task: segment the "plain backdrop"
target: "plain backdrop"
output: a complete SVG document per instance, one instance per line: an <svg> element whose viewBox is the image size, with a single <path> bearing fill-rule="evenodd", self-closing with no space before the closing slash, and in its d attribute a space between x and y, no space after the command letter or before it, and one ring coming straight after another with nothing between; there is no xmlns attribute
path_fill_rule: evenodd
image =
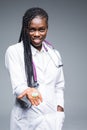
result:
<svg viewBox="0 0 87 130"><path fill-rule="evenodd" d="M24 13L28 8L32 7L36 7L36 6L44 8L48 13L49 15L49 29L47 37L47 40L53 44L56 49L58 49L62 57L63 62L64 66L64 72L66 84L65 89L65 112L66 116L63 128L63 130L87 130L87 100L86 102L87 96L87 0L13 0L15 1L10 0L6 1L7 0L3 0L1 1L0 2L0 130L9 130L10 113L13 106L13 102L14 100L13 98L11 85L8 73L5 67L4 58L6 49L11 45L18 42L19 37L21 28L22 17Z"/></svg>

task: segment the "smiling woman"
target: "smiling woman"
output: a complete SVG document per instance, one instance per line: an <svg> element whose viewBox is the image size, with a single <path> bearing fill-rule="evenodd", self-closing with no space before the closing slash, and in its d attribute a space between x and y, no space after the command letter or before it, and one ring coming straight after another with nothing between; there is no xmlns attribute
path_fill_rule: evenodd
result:
<svg viewBox="0 0 87 130"><path fill-rule="evenodd" d="M29 35L32 45L40 51L42 46L42 42L45 38L47 33L47 28L48 30L47 25L46 18L42 18L39 16L36 17L30 22L29 27Z"/></svg>
<svg viewBox="0 0 87 130"><path fill-rule="evenodd" d="M46 11L41 8L30 8L30 9L26 11L23 17L22 28L19 40L19 43L16 44L9 47L6 52L5 58L5 62L6 66L9 71L12 85L13 93L15 96L15 101L11 116L11 126L10 130L61 130L62 128L63 123L64 119L64 82L63 67L60 55L58 51L53 48L52 47L45 39L47 34L48 26L48 15Z"/></svg>

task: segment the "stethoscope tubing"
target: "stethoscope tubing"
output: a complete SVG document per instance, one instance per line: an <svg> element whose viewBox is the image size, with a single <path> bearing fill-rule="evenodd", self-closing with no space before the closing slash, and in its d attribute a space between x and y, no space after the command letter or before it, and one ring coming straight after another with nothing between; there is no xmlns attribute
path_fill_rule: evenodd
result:
<svg viewBox="0 0 87 130"><path fill-rule="evenodd" d="M37 75L36 68L33 60L32 62L33 68L33 73L34 75L33 79L34 77L35 86L36 88L39 84L37 82ZM48 54L51 59L56 67L58 68L63 66L63 64L59 65L56 64L53 58L50 54L47 47L43 44L43 46L46 52L48 52ZM47 41L45 39L44 41L48 46L52 48L57 57L59 58L56 52L55 51L54 47Z"/></svg>

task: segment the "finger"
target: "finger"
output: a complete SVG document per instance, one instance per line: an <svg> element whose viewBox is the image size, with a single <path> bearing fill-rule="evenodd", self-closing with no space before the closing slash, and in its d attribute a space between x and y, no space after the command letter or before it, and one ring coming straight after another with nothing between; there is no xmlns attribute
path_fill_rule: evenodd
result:
<svg viewBox="0 0 87 130"><path fill-rule="evenodd" d="M36 105L35 102L34 98L33 100L32 98L31 103L32 105Z"/></svg>
<svg viewBox="0 0 87 130"><path fill-rule="evenodd" d="M42 97L38 98L40 97L37 97L38 104L39 104L43 101Z"/></svg>
<svg viewBox="0 0 87 130"><path fill-rule="evenodd" d="M37 106L41 103L40 102L38 97L32 97L30 100L32 104L33 105Z"/></svg>
<svg viewBox="0 0 87 130"><path fill-rule="evenodd" d="M39 94L38 97L41 102L43 101L41 94Z"/></svg>
<svg viewBox="0 0 87 130"><path fill-rule="evenodd" d="M40 104L38 100L36 100L34 101L36 106L38 106Z"/></svg>
<svg viewBox="0 0 87 130"><path fill-rule="evenodd" d="M31 104L34 105L35 105L34 101L32 101Z"/></svg>
<svg viewBox="0 0 87 130"><path fill-rule="evenodd" d="M25 95L26 97L26 92L24 90L24 92L20 94L17 98L20 99L24 97Z"/></svg>
<svg viewBox="0 0 87 130"><path fill-rule="evenodd" d="M41 102L39 98L40 97L36 97L34 100L36 106L38 106Z"/></svg>

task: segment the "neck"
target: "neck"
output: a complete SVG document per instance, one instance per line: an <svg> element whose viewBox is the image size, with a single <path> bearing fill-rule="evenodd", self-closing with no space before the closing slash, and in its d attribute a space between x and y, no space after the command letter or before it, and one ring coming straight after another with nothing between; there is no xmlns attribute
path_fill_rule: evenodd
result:
<svg viewBox="0 0 87 130"><path fill-rule="evenodd" d="M39 51L41 51L42 45L42 44L39 46L35 46L31 43L33 47L37 49Z"/></svg>

